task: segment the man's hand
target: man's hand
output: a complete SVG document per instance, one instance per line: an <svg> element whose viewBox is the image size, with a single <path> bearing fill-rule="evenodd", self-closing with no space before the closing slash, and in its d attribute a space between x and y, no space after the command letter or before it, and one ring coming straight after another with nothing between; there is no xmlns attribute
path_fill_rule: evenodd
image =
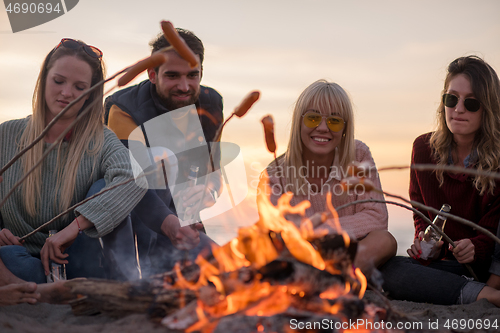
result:
<svg viewBox="0 0 500 333"><path fill-rule="evenodd" d="M179 219L174 215L168 215L163 222L161 228L162 232L170 239L172 243L177 249L184 250L189 250L195 247L199 244L200 240L199 234L199 230L203 228L201 223L190 224L181 228Z"/></svg>
<svg viewBox="0 0 500 333"><path fill-rule="evenodd" d="M212 193L209 187L205 187L205 185L201 184L187 189L182 193L183 205L186 209L185 214L187 215L191 215L195 213L195 209L198 208L199 201L203 199L203 201L200 207L200 210L214 205L215 201L212 195Z"/></svg>
<svg viewBox="0 0 500 333"><path fill-rule="evenodd" d="M463 264L472 262L474 261L475 251L475 247L473 243L472 243L470 239L462 239L454 242L456 246L457 247L453 248L450 243L449 249L453 254L459 263Z"/></svg>
<svg viewBox="0 0 500 333"><path fill-rule="evenodd" d="M0 230L0 246L9 245L17 245L22 246L22 245L19 241L19 237L13 235L10 230L9 230L5 228Z"/></svg>

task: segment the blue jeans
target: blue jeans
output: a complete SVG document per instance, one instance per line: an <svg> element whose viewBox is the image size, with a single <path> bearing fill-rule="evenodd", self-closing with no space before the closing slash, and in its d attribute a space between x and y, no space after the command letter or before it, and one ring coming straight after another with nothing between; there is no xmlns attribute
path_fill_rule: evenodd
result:
<svg viewBox="0 0 500 333"><path fill-rule="evenodd" d="M379 268L383 276L384 280L383 288L391 298L416 302L422 302L445 305L460 304L467 304L476 301L478 295L485 285L484 283L473 281L465 276L469 273L461 264L454 260L444 261L435 261L426 267L416 260L408 257L396 256L391 259Z"/></svg>
<svg viewBox="0 0 500 333"><path fill-rule="evenodd" d="M98 239L93 239L83 234L79 234L75 241L65 252L68 256L68 264L66 264L66 273L68 279L80 277L105 278L103 264L103 257L100 245ZM6 267L9 270L20 279L38 284L47 282L42 263L39 257L31 255L24 246L10 245L0 247L0 258Z"/></svg>
<svg viewBox="0 0 500 333"><path fill-rule="evenodd" d="M11 245L0 247L0 258L9 271L20 279L31 282L34 282L38 284L46 282L46 278L41 260L33 256L23 246Z"/></svg>
<svg viewBox="0 0 500 333"><path fill-rule="evenodd" d="M110 233L102 238L103 246L99 243L99 239L91 238L83 233L78 235L74 242L65 252L69 255L66 267L67 279L80 277L95 278L104 278L122 280L135 279L139 277L135 255L134 242L130 219L128 218ZM39 283L45 283L46 279L40 258L32 255L22 246L1 246L0 251L0 258L6 267L15 275L23 280ZM87 197L94 195L106 186L103 178L93 184L87 193Z"/></svg>

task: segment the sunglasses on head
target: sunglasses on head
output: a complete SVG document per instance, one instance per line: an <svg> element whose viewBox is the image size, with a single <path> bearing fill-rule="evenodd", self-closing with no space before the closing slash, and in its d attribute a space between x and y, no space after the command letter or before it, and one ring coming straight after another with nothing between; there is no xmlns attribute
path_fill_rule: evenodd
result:
<svg viewBox="0 0 500 333"><path fill-rule="evenodd" d="M304 125L310 128L315 128L319 126L323 118L326 118L326 123L328 128L333 132L340 132L344 128L345 122L341 117L337 116L330 115L330 116L323 115L317 112L311 110L307 110L305 114L302 115Z"/></svg>
<svg viewBox="0 0 500 333"><path fill-rule="evenodd" d="M473 112L477 112L480 109L481 105L480 101L476 99L472 98L466 98L464 101L464 105L467 111ZM460 98L456 96L451 94L445 93L442 98L443 104L447 107L454 108L458 103L459 99Z"/></svg>
<svg viewBox="0 0 500 333"><path fill-rule="evenodd" d="M60 42L56 47L55 49L57 49L61 46L63 46L70 49L78 49L79 47L83 47L84 51L90 56L97 59L101 59L103 55L102 51L95 47L70 38L63 38Z"/></svg>

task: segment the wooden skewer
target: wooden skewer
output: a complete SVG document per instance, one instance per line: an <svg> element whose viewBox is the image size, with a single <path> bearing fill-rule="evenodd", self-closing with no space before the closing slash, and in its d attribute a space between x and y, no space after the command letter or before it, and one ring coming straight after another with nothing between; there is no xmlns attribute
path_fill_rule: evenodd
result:
<svg viewBox="0 0 500 333"><path fill-rule="evenodd" d="M7 194L0 203L0 209L4 205L7 200L14 192L28 177L37 167L39 167L52 150L54 150L58 145L65 137L69 131L73 128L75 124L89 112L91 108L95 103L100 100L96 99L81 112L59 136L54 142L44 153L31 169L29 169L21 179L15 183L11 190ZM17 157L20 158L21 156Z"/></svg>
<svg viewBox="0 0 500 333"><path fill-rule="evenodd" d="M13 157L0 171L0 176L21 157L37 143L40 141L53 126L71 107L77 103L87 95L92 92L105 83L113 79L117 76L128 70L128 68L126 68L105 80L100 81L90 88L82 93L80 96L66 106L45 128L42 132L35 140L22 150Z"/></svg>
<svg viewBox="0 0 500 333"><path fill-rule="evenodd" d="M429 171L440 170L464 173L465 174L474 175L485 176L500 180L500 172L478 170L476 169L466 168L449 165L422 164L414 164L412 165L383 167L378 169L379 172L384 171L395 170L412 169L420 171ZM370 169L375 170L377 169L374 166Z"/></svg>
<svg viewBox="0 0 500 333"><path fill-rule="evenodd" d="M343 205L336 208L338 211L352 205L368 202L374 202L390 204L396 205L412 211L418 215L429 225L438 233L449 243L455 248L456 244L449 237L449 236L433 224L423 213L416 209L410 206L405 205L397 202L375 199L367 199L363 200L357 200ZM480 281L472 268L469 264L463 264L467 269L473 278L477 281ZM500 243L500 239L495 236L491 237L492 236L488 235L489 236L499 243ZM450 218L454 217L459 218L451 214L447 214ZM436 210L440 215L446 215L441 212ZM427 208L432 208L431 206ZM426 207L428 206L422 205Z"/></svg>
<svg viewBox="0 0 500 333"><path fill-rule="evenodd" d="M212 145L212 149L210 150L209 159L208 163L210 164L207 170L215 171L214 168L213 158L214 156L214 150L218 148L220 149L220 142L222 131L224 127L230 119L234 116L240 117L244 116L253 105L260 97L260 92L256 91L253 91L247 95L242 101L234 110L232 114L220 125L214 137L214 141L215 145ZM204 189L202 196L199 202L196 206L195 212L199 212L205 196L206 191L208 187L208 176L205 176ZM219 147L216 146L219 145Z"/></svg>
<svg viewBox="0 0 500 333"><path fill-rule="evenodd" d="M61 217L69 213L76 208L93 199L113 189L118 187L129 183L136 180L136 178L132 178L127 180L120 183L114 185L108 188L104 189L97 193L89 197L70 207L53 218L19 239L19 241L22 241L33 235L41 230L45 228L57 220ZM148 175L157 170L154 170L140 176L138 177L143 177Z"/></svg>

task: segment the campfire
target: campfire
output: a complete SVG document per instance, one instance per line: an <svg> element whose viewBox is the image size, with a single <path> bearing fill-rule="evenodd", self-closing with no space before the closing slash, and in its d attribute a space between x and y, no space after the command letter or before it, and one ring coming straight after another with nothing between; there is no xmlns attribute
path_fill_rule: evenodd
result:
<svg viewBox="0 0 500 333"><path fill-rule="evenodd" d="M160 322L169 329L187 332L294 332L292 323L316 321L329 324L332 328L346 328L342 323L360 320L368 322L379 320L378 314L386 311L361 301L367 286L366 277L352 264L357 246L340 227L336 211L330 203L327 212L307 218L304 211L311 205L306 201L294 206L290 205L292 193L285 193L274 207L267 194L267 179L263 179L259 187L257 202L260 218L255 224L239 229L237 237L221 247L213 247L211 256L200 255L193 264L177 263L173 271L137 281L124 283L101 280L92 280L68 282L74 293L80 294L80 298L72 303L74 314L102 312L117 316L129 313L149 313L151 319ZM321 225L328 226L319 233L314 230ZM326 202L332 203L329 195ZM327 229L336 231L328 234Z"/></svg>

